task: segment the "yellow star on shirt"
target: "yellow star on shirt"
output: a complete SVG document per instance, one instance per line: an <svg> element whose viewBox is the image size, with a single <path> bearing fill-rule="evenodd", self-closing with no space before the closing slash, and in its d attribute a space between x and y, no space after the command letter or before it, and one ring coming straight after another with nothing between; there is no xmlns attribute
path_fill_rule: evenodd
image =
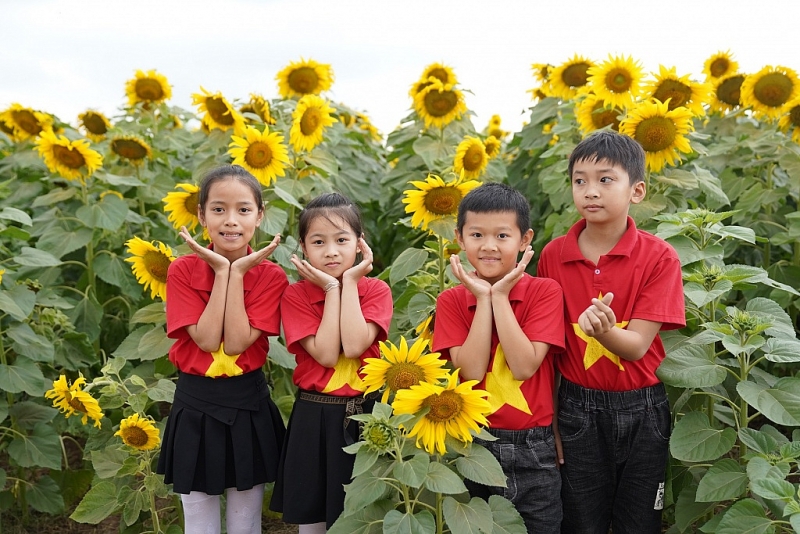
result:
<svg viewBox="0 0 800 534"><path fill-rule="evenodd" d="M500 409L503 405L509 405L531 416L531 411L527 402L520 388L523 381L516 380L506 362L506 359L502 347L498 344L495 354L492 370L486 374L485 388L490 394L488 399L493 413Z"/></svg>
<svg viewBox="0 0 800 534"><path fill-rule="evenodd" d="M584 366L586 371L604 356L614 363L618 367L620 371L625 371L619 356L605 348L597 339L586 334L577 323L572 323L573 329L577 337L585 341L587 345L584 354ZM630 321L624 321L620 323L615 323L616 328L624 328Z"/></svg>
<svg viewBox="0 0 800 534"><path fill-rule="evenodd" d="M341 353L337 362L334 368L334 372L323 390L323 394L335 391L346 385L357 391L364 391L366 387L357 372L361 366L361 362L360 358L347 358Z"/></svg>
<svg viewBox="0 0 800 534"><path fill-rule="evenodd" d="M236 363L241 354L231 355L224 354L224 345L221 341L219 348L215 352L210 353L213 359L213 363L209 367L204 376L215 378L221 376L226 376L230 377L242 375L244 371Z"/></svg>

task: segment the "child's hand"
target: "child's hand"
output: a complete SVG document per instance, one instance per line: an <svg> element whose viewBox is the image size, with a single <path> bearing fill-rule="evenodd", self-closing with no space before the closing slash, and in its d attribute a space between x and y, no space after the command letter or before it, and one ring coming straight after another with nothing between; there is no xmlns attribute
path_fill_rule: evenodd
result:
<svg viewBox="0 0 800 534"><path fill-rule="evenodd" d="M613 299L613 293L607 293L602 299L592 298L592 305L585 310L578 318L578 324L583 331L588 335L592 337L604 334L612 329L616 323L616 318L614 312L609 306Z"/></svg>
<svg viewBox="0 0 800 534"><path fill-rule="evenodd" d="M210 266L216 274L230 269L231 264L228 259L212 250L197 243L189 233L185 226L182 226L178 236L183 238L193 252Z"/></svg>
<svg viewBox="0 0 800 534"><path fill-rule="evenodd" d="M478 277L477 272L473 271L469 273L465 271L457 254L453 254L450 258L452 270L454 275L476 298L487 297L491 296L492 287L490 283Z"/></svg>
<svg viewBox="0 0 800 534"><path fill-rule="evenodd" d="M338 283L337 279L312 266L307 260L302 260L293 254L290 260L293 263L301 277L313 284L323 289L328 284L334 282Z"/></svg>
<svg viewBox="0 0 800 534"><path fill-rule="evenodd" d="M529 263L533 257L534 252L531 246L528 246L525 251L521 259L515 268L495 283L492 287L492 294L501 294L507 296L518 281L522 278Z"/></svg>
<svg viewBox="0 0 800 534"><path fill-rule="evenodd" d="M358 240L358 247L360 248L362 255L362 261L347 270L343 273L343 280L348 279L357 282L363 277L373 270L373 254L370 248L361 236Z"/></svg>
<svg viewBox="0 0 800 534"><path fill-rule="evenodd" d="M272 241L264 248L257 251L254 251L250 254L236 260L231 265L232 272L233 271L243 275L252 268L259 264L264 260L268 258L277 247L280 242L281 238L280 234L276 234Z"/></svg>

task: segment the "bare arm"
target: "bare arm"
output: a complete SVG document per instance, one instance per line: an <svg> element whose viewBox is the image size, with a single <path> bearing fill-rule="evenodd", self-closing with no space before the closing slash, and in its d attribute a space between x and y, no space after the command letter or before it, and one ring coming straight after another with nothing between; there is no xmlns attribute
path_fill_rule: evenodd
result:
<svg viewBox="0 0 800 534"><path fill-rule="evenodd" d="M346 358L358 358L371 346L379 332L380 328L375 323L367 322L364 318L358 294L358 283L362 277L369 273L372 269L373 254L363 238L359 238L359 245L363 257L362 261L345 272L342 277L340 332L342 349Z"/></svg>
<svg viewBox="0 0 800 534"><path fill-rule="evenodd" d="M648 350L663 323L639 319L632 319L625 329L616 326L616 317L610 305L613 299L613 293L607 293L602 299L592 299L592 305L583 312L578 320L578 324L586 334L595 338L607 349L623 359L630 361L640 360Z"/></svg>
<svg viewBox="0 0 800 534"><path fill-rule="evenodd" d="M451 264L455 276L476 298L477 302L476 311L466 339L460 347L450 347L449 352L454 366L461 369L460 377L465 380L482 380L486 373L491 355L492 311L491 284L478 278L475 273L467 273L463 268L457 255L452 255Z"/></svg>
<svg viewBox="0 0 800 534"><path fill-rule="evenodd" d="M328 368L334 367L338 361L341 350L340 323L341 293L340 288L335 287L325 293L325 301L322 319L315 335L304 338L298 341L304 349L321 365ZM338 282L336 279L311 266L306 260L301 260L293 255L291 260L302 277L310 282L323 288L331 282Z"/></svg>

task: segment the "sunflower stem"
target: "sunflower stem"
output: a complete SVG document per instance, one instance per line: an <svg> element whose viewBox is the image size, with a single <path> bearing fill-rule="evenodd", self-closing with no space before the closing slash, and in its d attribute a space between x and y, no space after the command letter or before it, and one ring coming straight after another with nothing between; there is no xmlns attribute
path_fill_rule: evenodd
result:
<svg viewBox="0 0 800 534"><path fill-rule="evenodd" d="M153 526L153 533L158 534L162 532L159 521L158 510L156 506L154 489L145 488L149 495L150 509ZM151 460L149 452L145 452L145 468L144 472L146 480L151 474Z"/></svg>
<svg viewBox="0 0 800 534"><path fill-rule="evenodd" d="M3 339L2 335L0 335L0 362L3 366L7 366L7 358L4 346ZM14 396L11 392L6 392L7 400L7 405L9 409L14 403Z"/></svg>
<svg viewBox="0 0 800 534"><path fill-rule="evenodd" d="M445 288L445 273L444 250L444 241L443 237L439 235L438 238L438 271L439 295L443 292Z"/></svg>
<svg viewBox="0 0 800 534"><path fill-rule="evenodd" d="M443 513L443 497L441 493L437 491L436 496L436 530L437 534L442 534L444 526Z"/></svg>

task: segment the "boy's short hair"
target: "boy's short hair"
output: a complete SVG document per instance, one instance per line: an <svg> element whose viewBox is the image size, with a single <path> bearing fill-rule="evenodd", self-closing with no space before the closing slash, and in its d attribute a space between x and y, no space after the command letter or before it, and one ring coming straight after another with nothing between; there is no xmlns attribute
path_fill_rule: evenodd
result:
<svg viewBox="0 0 800 534"><path fill-rule="evenodd" d="M518 191L504 184L496 183L485 183L470 191L461 201L458 208L457 221L457 230L461 234L465 221L467 212L479 213L500 212L514 212L520 231L523 235L530 227L530 205L527 199Z"/></svg>
<svg viewBox="0 0 800 534"><path fill-rule="evenodd" d="M616 132L612 130L600 130L588 136L579 143L572 152L569 158L568 173L571 180L574 163L587 160L595 162L605 160L609 161L612 165L619 165L629 174L630 186L644 180L645 172L645 153L641 145L631 137Z"/></svg>

